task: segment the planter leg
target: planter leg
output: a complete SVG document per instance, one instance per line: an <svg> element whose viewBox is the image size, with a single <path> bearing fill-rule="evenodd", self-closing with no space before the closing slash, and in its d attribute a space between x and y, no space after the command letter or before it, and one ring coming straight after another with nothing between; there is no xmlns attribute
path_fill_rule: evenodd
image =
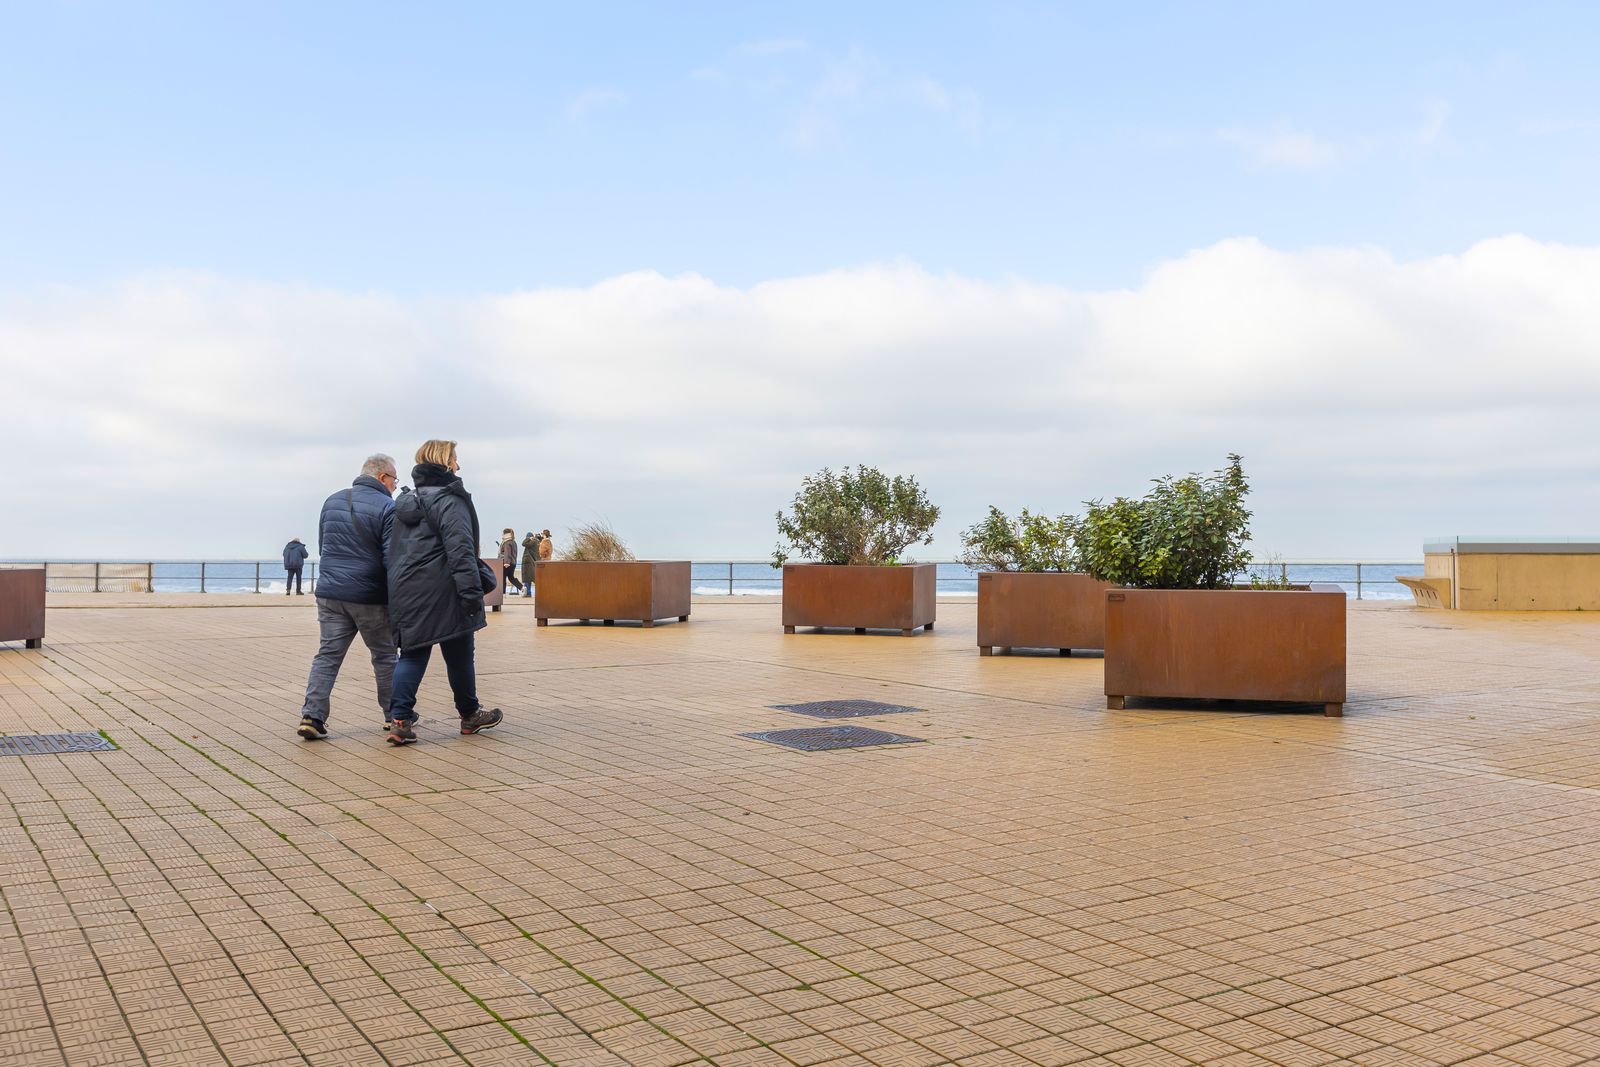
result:
<svg viewBox="0 0 1600 1067"><path fill-rule="evenodd" d="M497 613L501 611L501 606L497 605L492 607L491 611Z"/></svg>
<svg viewBox="0 0 1600 1067"><path fill-rule="evenodd" d="M1343 711L1343 707L1342 703L1326 703L1324 706L1324 713L1326 717L1342 717Z"/></svg>
<svg viewBox="0 0 1600 1067"><path fill-rule="evenodd" d="M1106 706L1108 710L1125 710L1125 697L1108 695L1106 698Z"/></svg>
<svg viewBox="0 0 1600 1067"><path fill-rule="evenodd" d="M1070 657L1073 651L1069 648L1060 648L1059 651L1059 655L1065 657Z"/></svg>
<svg viewBox="0 0 1600 1067"><path fill-rule="evenodd" d="M548 626L549 622L548 618L537 618L536 620L537 626L544 627Z"/></svg>
<svg viewBox="0 0 1600 1067"><path fill-rule="evenodd" d="M785 625L783 628L785 634L794 634L796 631L796 627L791 625Z"/></svg>
<svg viewBox="0 0 1600 1067"><path fill-rule="evenodd" d="M42 638L37 639L29 639L25 640L25 649L38 649L42 647Z"/></svg>
<svg viewBox="0 0 1600 1067"><path fill-rule="evenodd" d="M926 623L924 628L926 632L931 632L934 630L935 626L933 621Z"/></svg>
<svg viewBox="0 0 1600 1067"><path fill-rule="evenodd" d="M686 622L690 619L688 614L678 616L678 621L681 623Z"/></svg>
<svg viewBox="0 0 1600 1067"><path fill-rule="evenodd" d="M866 627L857 627L853 630L857 634L866 634Z"/></svg>
<svg viewBox="0 0 1600 1067"><path fill-rule="evenodd" d="M979 655L987 657L993 655L993 648L990 646L979 646Z"/></svg>
<svg viewBox="0 0 1600 1067"><path fill-rule="evenodd" d="M603 619L603 625L608 626L615 626L615 619Z"/></svg>

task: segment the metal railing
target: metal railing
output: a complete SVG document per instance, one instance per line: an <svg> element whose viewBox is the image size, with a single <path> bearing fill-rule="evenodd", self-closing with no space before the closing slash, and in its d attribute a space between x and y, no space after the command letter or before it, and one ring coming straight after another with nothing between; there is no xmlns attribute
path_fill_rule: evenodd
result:
<svg viewBox="0 0 1600 1067"><path fill-rule="evenodd" d="M23 565L45 566L47 589L54 592L147 592L258 593L282 591L285 572L279 560L232 560L87 561L83 560L15 561ZM1359 600L1376 587L1389 587L1400 597L1404 590L1394 578L1396 572L1422 573L1420 560L1266 560L1251 565L1248 574L1274 576L1283 581L1324 582L1341 585ZM778 595L781 591L781 572L771 567L770 559L694 560L691 565L692 586L698 594L734 595L745 594ZM975 594L978 574L954 559L924 560L938 565L938 592L949 595ZM304 591L315 592L318 562L307 561L303 575Z"/></svg>
<svg viewBox="0 0 1600 1067"><path fill-rule="evenodd" d="M1325 559L1275 560L1251 563L1246 574L1273 575L1283 581L1322 582L1340 585L1360 599L1373 587L1388 587L1398 595L1409 595L1393 576L1397 570L1421 574L1421 560L1329 560ZM772 568L770 559L696 560L691 565L692 582L697 592L709 593L714 585L723 595L736 596L740 591L776 595L781 591L781 573ZM975 594L978 574L955 559L920 560L939 566L937 589L942 594Z"/></svg>

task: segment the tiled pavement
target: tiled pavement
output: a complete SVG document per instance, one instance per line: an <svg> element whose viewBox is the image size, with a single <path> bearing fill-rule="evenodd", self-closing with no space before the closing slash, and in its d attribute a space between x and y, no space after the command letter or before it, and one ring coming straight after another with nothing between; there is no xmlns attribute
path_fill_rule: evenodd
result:
<svg viewBox="0 0 1600 1067"><path fill-rule="evenodd" d="M1098 658L978 657L970 604L941 604L939 631L924 637L782 634L775 604L700 604L687 626L536 629L525 602L513 603L480 638L480 690L508 713L502 729L472 739L455 735L439 663L424 686L422 744L398 752L383 746L364 654L351 654L327 742L303 743L292 735L316 627L307 603L187 598L58 597L43 652L0 646L0 732L107 731L118 752L0 759L0 1064L974 1064L1400 1064L1563 1065L1600 1062L1600 618L1424 613L1398 606L1352 606L1347 716L1229 706L1104 710ZM807 755L741 738L743 732L822 724L767 705L846 696L914 705L927 712L853 721L928 739L928 744Z"/></svg>

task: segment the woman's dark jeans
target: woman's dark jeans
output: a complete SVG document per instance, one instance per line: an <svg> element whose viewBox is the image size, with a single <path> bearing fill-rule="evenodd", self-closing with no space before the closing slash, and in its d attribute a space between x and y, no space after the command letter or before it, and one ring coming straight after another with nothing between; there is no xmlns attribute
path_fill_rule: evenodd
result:
<svg viewBox="0 0 1600 1067"><path fill-rule="evenodd" d="M438 646L444 659L456 709L463 718L475 713L481 706L476 695L474 656L474 634L470 633L442 642ZM433 645L402 650L394 669L392 701L390 707L390 718L401 721L415 721L418 717L415 710L417 692L429 662Z"/></svg>

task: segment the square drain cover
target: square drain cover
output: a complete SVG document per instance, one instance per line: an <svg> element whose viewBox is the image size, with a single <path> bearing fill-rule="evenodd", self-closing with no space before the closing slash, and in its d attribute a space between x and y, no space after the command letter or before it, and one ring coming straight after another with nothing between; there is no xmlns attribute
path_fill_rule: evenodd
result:
<svg viewBox="0 0 1600 1067"><path fill-rule="evenodd" d="M742 734L741 736L803 751L819 751L909 743L922 743L924 739L884 732L856 726L830 726L825 727L770 731Z"/></svg>
<svg viewBox="0 0 1600 1067"><path fill-rule="evenodd" d="M895 714L926 711L926 709L867 700L833 700L770 706L776 710L784 710L819 718L833 719Z"/></svg>
<svg viewBox="0 0 1600 1067"><path fill-rule="evenodd" d="M60 734L0 736L0 755L34 755L97 751L115 751L118 747L97 733L66 733Z"/></svg>

